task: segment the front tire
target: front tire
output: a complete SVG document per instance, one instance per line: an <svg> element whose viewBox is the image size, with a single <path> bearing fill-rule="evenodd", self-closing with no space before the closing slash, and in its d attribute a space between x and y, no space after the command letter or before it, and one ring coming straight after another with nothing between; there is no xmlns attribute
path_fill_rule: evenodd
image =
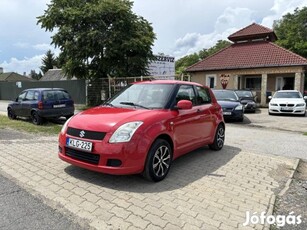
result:
<svg viewBox="0 0 307 230"><path fill-rule="evenodd" d="M219 124L218 128L217 128L214 140L215 141L211 144L209 144L209 148L212 150L213 150L217 151L222 149L224 145L225 137L225 129L224 125L220 124Z"/></svg>
<svg viewBox="0 0 307 230"><path fill-rule="evenodd" d="M143 176L147 179L151 181L157 182L163 180L167 175L170 169L170 168L172 161L172 150L170 145L166 140L162 139L157 139L153 144L150 149L148 153L147 159L145 165L145 170L144 168Z"/></svg>
<svg viewBox="0 0 307 230"><path fill-rule="evenodd" d="M43 118L39 116L37 112L35 111L34 110L31 114L32 123L36 125L41 125L43 122Z"/></svg>
<svg viewBox="0 0 307 230"><path fill-rule="evenodd" d="M15 114L12 110L11 108L8 108L7 112L8 118L12 120L16 119L17 116Z"/></svg>

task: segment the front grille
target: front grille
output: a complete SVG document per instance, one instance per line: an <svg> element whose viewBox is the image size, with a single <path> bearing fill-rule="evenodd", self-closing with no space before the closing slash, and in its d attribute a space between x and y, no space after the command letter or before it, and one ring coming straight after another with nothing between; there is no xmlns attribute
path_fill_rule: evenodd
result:
<svg viewBox="0 0 307 230"><path fill-rule="evenodd" d="M223 108L223 111L226 111L224 112L228 111L232 111L234 109L232 108Z"/></svg>
<svg viewBox="0 0 307 230"><path fill-rule="evenodd" d="M87 139L96 140L103 140L104 136L105 138L106 133L104 132L89 131L87 130L77 129L69 127L68 126L67 133L68 134L72 136L79 137Z"/></svg>
<svg viewBox="0 0 307 230"><path fill-rule="evenodd" d="M98 165L100 157L101 156L97 154L89 153L85 152L70 148L66 147L65 150L65 154L70 157L77 160L88 163Z"/></svg>
<svg viewBox="0 0 307 230"><path fill-rule="evenodd" d="M286 107L294 107L294 104L280 104L280 106L284 107L288 106Z"/></svg>

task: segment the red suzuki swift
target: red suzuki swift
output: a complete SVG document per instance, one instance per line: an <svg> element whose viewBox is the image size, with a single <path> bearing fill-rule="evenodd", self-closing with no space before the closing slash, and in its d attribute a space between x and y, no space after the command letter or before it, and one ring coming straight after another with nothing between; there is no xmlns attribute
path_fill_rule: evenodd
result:
<svg viewBox="0 0 307 230"><path fill-rule="evenodd" d="M172 161L180 156L207 144L212 149L217 151L223 148L225 136L225 127L222 110L210 89L199 84L190 82L162 80L150 81L133 83L102 105L82 112L74 116L65 123L59 135L59 157L69 163L87 169L109 174L136 174L141 173L150 180L159 181L165 178L169 172Z"/></svg>

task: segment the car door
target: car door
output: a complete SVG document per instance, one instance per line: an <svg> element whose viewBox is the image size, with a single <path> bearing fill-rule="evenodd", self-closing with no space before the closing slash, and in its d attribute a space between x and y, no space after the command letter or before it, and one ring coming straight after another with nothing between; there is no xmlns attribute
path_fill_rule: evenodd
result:
<svg viewBox="0 0 307 230"><path fill-rule="evenodd" d="M15 102L13 103L12 108L12 109L16 116L22 116L22 102L23 102L26 95L27 91L22 92L20 95L19 94Z"/></svg>
<svg viewBox="0 0 307 230"><path fill-rule="evenodd" d="M175 145L179 155L189 150L194 145L199 143L199 138L202 133L202 129L199 127L200 123L200 115L198 106L193 106L192 109L184 110L180 110L176 111L176 115L172 122L173 126L173 130ZM177 93L176 98L176 105L179 100L190 100L195 105L196 95L194 89L192 85L181 85Z"/></svg>
<svg viewBox="0 0 307 230"><path fill-rule="evenodd" d="M22 114L27 117L31 116L31 114L32 108L36 108L38 107L37 103L38 93L34 90L29 90L26 95L25 98L22 103Z"/></svg>
<svg viewBox="0 0 307 230"><path fill-rule="evenodd" d="M204 88L200 86L196 86L195 89L196 89L197 97L197 103L196 107L200 117L199 118L199 126L201 130L201 135L200 133L203 142L208 143L206 142L212 139L212 135L214 135L215 129L214 131L215 123L215 119L214 112L215 108L212 104L211 97L208 89Z"/></svg>

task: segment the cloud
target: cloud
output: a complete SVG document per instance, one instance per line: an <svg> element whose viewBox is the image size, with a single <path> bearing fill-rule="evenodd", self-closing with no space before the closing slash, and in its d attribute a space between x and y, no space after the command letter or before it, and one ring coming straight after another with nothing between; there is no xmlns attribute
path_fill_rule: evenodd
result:
<svg viewBox="0 0 307 230"><path fill-rule="evenodd" d="M30 48L30 44L25 42L18 42L12 45L15 46L13 47L24 49Z"/></svg>
<svg viewBox="0 0 307 230"><path fill-rule="evenodd" d="M41 71L40 70L39 67L40 67L42 63L42 57L43 59L44 55L38 55L31 58L29 58L25 57L24 59L20 60L16 58L11 58L9 62L5 61L4 62L0 64L0 66L4 68L4 72L16 72L20 74L24 74L26 72L28 75L30 71L30 70L34 70L37 72Z"/></svg>
<svg viewBox="0 0 307 230"><path fill-rule="evenodd" d="M54 48L55 47L49 44L43 43L41 44L37 44L32 47L37 50L44 51L53 50Z"/></svg>
<svg viewBox="0 0 307 230"><path fill-rule="evenodd" d="M175 45L173 55L178 58L182 57L182 56L196 52L205 48L209 48L215 45L218 40L226 40L229 35L243 27L244 27L253 22L252 17L254 13L252 10L245 8L235 8L227 7L221 15L217 19L214 27L214 31L210 33L206 34L194 33L189 33L181 38L179 38L175 41Z"/></svg>

